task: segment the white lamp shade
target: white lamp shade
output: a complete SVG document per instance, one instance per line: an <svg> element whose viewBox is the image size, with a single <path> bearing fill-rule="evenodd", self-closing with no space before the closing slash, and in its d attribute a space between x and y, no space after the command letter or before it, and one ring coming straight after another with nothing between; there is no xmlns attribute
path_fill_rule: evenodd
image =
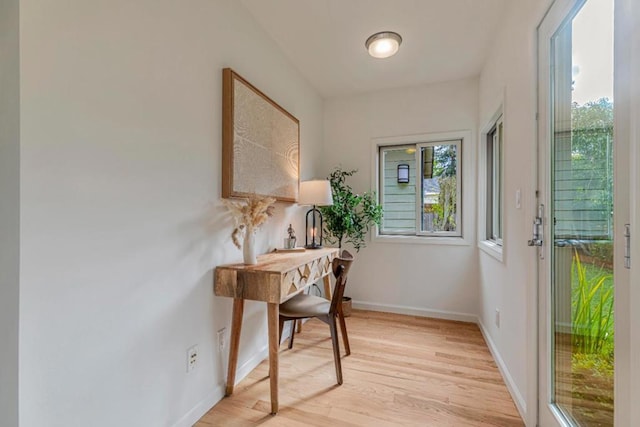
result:
<svg viewBox="0 0 640 427"><path fill-rule="evenodd" d="M300 183L299 199L298 203L301 205L308 205L327 206L333 204L333 200L330 182L327 180L312 180L308 181L304 181Z"/></svg>

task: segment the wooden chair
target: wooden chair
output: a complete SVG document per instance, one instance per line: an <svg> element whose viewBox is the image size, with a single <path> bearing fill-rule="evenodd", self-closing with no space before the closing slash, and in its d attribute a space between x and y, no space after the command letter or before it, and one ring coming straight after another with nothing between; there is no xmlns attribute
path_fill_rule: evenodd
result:
<svg viewBox="0 0 640 427"><path fill-rule="evenodd" d="M340 324L346 355L350 355L350 349L342 307L342 301L347 280L347 275L353 261L353 256L347 251L343 251L340 256L334 259L332 265L332 270L336 280L332 299L329 301L321 297L305 294L299 294L280 305L279 326L280 332L278 336L282 337L283 326L286 321L293 321L289 343L289 349L292 348L295 332L295 321L309 318L316 318L328 324L330 329L335 363L337 381L338 385L343 383L337 328L337 320Z"/></svg>

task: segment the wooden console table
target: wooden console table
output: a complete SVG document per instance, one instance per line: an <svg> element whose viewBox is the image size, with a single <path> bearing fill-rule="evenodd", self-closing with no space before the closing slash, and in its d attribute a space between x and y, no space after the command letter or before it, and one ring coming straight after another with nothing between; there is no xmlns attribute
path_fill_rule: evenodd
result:
<svg viewBox="0 0 640 427"><path fill-rule="evenodd" d="M332 260L338 255L338 248L322 248L300 252L269 253L258 257L258 264L254 265L235 264L219 266L215 269L214 291L216 296L229 297L233 298L233 312L230 338L229 359L226 388L226 395L231 396L234 388L243 313L245 299L267 302L267 311L271 406L271 414L278 413L278 350L280 342L279 331L279 304L285 301L320 279L324 279L325 296L330 299L331 293L330 277Z"/></svg>

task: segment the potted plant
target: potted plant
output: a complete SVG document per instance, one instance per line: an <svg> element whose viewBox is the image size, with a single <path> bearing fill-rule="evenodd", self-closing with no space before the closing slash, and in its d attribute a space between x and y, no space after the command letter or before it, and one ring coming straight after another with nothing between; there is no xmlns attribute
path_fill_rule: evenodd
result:
<svg viewBox="0 0 640 427"><path fill-rule="evenodd" d="M370 227L375 224L380 225L383 214L382 206L377 203L374 192L366 192L361 195L354 193L353 189L346 182L346 178L355 174L357 170L344 171L341 167L337 167L331 174L329 179L333 195L333 205L320 207L324 221L324 233L330 243L337 244L341 250L343 243L350 243L357 251L366 246L365 238Z"/></svg>
<svg viewBox="0 0 640 427"><path fill-rule="evenodd" d="M358 251L367 245L365 239L368 231L373 224L380 225L383 214L382 206L376 202L375 192L366 192L361 195L355 194L352 188L346 182L346 178L351 176L357 172L356 170L345 171L338 167L331 173L329 179L333 195L333 205L320 207L324 220L324 233L330 243L337 244L341 250L344 243L349 243ZM347 318L351 312L351 297L343 296L343 313Z"/></svg>

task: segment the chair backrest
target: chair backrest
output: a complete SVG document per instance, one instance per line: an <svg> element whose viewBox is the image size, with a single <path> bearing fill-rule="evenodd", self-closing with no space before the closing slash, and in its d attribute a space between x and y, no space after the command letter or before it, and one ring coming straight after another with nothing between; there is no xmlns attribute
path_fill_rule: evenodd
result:
<svg viewBox="0 0 640 427"><path fill-rule="evenodd" d="M341 305L342 300L349 270L354 259L353 255L344 249L341 254L332 261L332 270L336 280L330 308L330 314L335 314Z"/></svg>

